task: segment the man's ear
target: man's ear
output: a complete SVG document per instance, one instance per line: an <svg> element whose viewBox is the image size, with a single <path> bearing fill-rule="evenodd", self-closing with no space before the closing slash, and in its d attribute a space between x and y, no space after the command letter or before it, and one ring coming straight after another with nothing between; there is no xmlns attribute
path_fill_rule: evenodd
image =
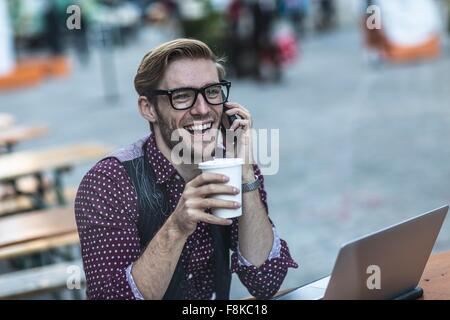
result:
<svg viewBox="0 0 450 320"><path fill-rule="evenodd" d="M155 106L144 96L140 96L138 100L139 111L143 118L152 123L155 123L157 120L157 114L155 108Z"/></svg>

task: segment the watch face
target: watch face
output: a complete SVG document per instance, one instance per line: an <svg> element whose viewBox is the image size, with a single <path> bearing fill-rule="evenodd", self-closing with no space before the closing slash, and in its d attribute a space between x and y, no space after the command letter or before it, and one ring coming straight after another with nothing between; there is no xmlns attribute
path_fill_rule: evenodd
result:
<svg viewBox="0 0 450 320"><path fill-rule="evenodd" d="M260 183L259 179L256 180L250 183L243 184L243 192L246 192L255 190L259 188L260 184Z"/></svg>

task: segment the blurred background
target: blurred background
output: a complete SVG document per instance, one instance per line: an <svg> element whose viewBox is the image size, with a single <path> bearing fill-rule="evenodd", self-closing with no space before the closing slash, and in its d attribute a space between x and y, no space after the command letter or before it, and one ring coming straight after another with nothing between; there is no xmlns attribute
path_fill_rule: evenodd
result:
<svg viewBox="0 0 450 320"><path fill-rule="evenodd" d="M180 37L192 37L205 41L219 54L227 57L228 78L232 81L231 100L239 102L252 112L255 128L280 129L280 163L278 174L266 176L270 215L300 267L289 271L282 288L296 287L331 273L338 250L343 243L450 202L450 48L450 1L444 0L185 0L181 1L119 0L0 0L0 297L44 299L51 298L77 299L85 297L82 291L65 289L69 275L77 286L78 271L68 272L67 266L79 266L80 257L73 221L72 203L79 183L90 167L112 149L129 144L148 133L148 124L139 116L133 79L142 57L153 47L165 41ZM435 252L450 250L450 222L447 218L436 244ZM231 296L236 299L248 296L247 291L234 276ZM382 30L373 29L377 11L365 11L373 3L381 8Z"/></svg>

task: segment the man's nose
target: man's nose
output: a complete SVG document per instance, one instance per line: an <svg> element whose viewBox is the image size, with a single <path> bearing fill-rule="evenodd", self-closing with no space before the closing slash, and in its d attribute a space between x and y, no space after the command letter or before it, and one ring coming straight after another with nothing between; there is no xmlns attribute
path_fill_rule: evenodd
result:
<svg viewBox="0 0 450 320"><path fill-rule="evenodd" d="M209 105L205 99L202 94L199 93L197 97L197 99L194 105L191 109L191 114L194 115L207 115L209 111L210 106Z"/></svg>

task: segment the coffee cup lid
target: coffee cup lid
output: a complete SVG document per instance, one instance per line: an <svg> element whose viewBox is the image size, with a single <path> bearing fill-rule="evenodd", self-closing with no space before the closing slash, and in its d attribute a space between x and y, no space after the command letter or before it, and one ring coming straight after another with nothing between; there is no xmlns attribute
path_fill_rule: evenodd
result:
<svg viewBox="0 0 450 320"><path fill-rule="evenodd" d="M205 169L213 169L229 167L233 166L242 165L244 162L242 158L218 158L212 160L199 163L198 168L202 170Z"/></svg>

